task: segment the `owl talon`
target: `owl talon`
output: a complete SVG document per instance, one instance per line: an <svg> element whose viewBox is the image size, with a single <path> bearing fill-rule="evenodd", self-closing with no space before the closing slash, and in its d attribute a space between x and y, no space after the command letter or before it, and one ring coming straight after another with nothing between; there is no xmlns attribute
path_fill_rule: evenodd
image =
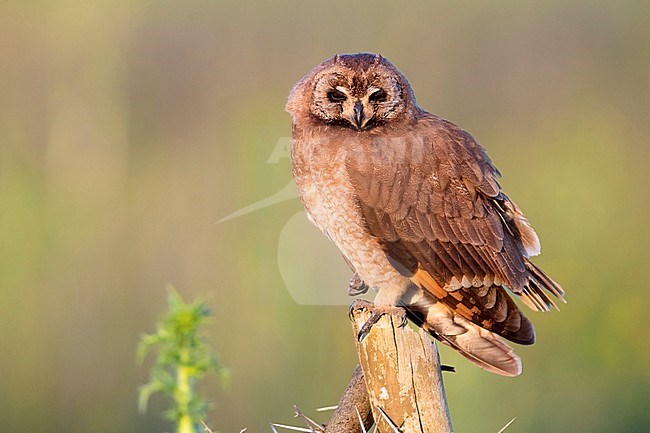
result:
<svg viewBox="0 0 650 433"><path fill-rule="evenodd" d="M360 343L366 338L370 331L373 325L377 323L381 317L386 313L384 312L375 310L368 319L362 326L359 331L357 335L357 339Z"/></svg>
<svg viewBox="0 0 650 433"><path fill-rule="evenodd" d="M374 307L372 303L368 301L360 299L358 299L353 302L350 306L348 312L348 316L351 321L354 321L354 315L355 311L365 309L372 310Z"/></svg>
<svg viewBox="0 0 650 433"><path fill-rule="evenodd" d="M399 322L398 327L402 328L407 325L408 320L405 309L400 307L396 307L378 308L373 306L371 315L365 323L361 327L357 335L358 342L362 342L366 338L372 328L381 318L385 314L397 315L399 318Z"/></svg>
<svg viewBox="0 0 650 433"><path fill-rule="evenodd" d="M369 290L369 286L363 281L356 272L352 277L349 282L348 295L351 296L356 296L364 294Z"/></svg>
<svg viewBox="0 0 650 433"><path fill-rule="evenodd" d="M407 325L408 321L406 310L402 308L399 308L399 313L401 317L401 322L400 320L399 328L403 328Z"/></svg>

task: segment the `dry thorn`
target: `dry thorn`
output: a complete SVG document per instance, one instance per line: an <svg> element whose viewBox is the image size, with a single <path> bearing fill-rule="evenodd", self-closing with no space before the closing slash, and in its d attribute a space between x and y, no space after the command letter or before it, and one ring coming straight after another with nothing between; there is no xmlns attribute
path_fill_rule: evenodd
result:
<svg viewBox="0 0 650 433"><path fill-rule="evenodd" d="M287 425L276 423L271 423L270 425L273 432L275 433L279 433L275 427L285 428L285 429L303 432L308 433L312 433L313 431L314 430L302 427L300 427Z"/></svg>
<svg viewBox="0 0 650 433"><path fill-rule="evenodd" d="M515 417L507 423L498 433L502 433L515 421L516 417Z"/></svg>
<svg viewBox="0 0 650 433"><path fill-rule="evenodd" d="M393 431L395 433L402 433L398 426L397 426L381 407L378 406L377 408L385 421L386 421Z"/></svg>
<svg viewBox="0 0 650 433"><path fill-rule="evenodd" d="M294 409L295 413L294 417L302 419L307 425L311 430L313 432L324 432L324 427L308 417L302 413L296 405L294 405Z"/></svg>
<svg viewBox="0 0 650 433"><path fill-rule="evenodd" d="M364 425L363 420L360 413L358 409L359 408L355 406L355 410L357 414L358 418L362 431L362 433L367 433L367 432Z"/></svg>
<svg viewBox="0 0 650 433"><path fill-rule="evenodd" d="M332 405L334 406L329 406L318 408L315 410L318 412L328 411L332 410L336 410L338 407L338 405Z"/></svg>
<svg viewBox="0 0 650 433"><path fill-rule="evenodd" d="M214 433L206 423L202 420L200 420L204 428L204 431L210 433Z"/></svg>

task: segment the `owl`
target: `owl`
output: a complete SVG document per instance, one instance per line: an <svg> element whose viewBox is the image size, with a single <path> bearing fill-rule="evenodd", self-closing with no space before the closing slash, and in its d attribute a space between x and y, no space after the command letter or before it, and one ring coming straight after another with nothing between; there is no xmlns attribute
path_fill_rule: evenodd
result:
<svg viewBox="0 0 650 433"><path fill-rule="evenodd" d="M470 134L451 122L428 112L417 105L413 90L404 75L387 59L375 54L361 53L334 56L317 66L297 83L290 92L286 108L293 118L291 152L293 176L308 217L338 248L354 272L350 288L351 294L362 293L370 288L376 291L372 315L360 333L362 338L382 314L400 312L441 342L452 347L473 363L491 372L514 377L521 373L521 361L505 340L524 345L534 344L534 327L512 298L517 298L534 311L548 311L557 306L554 297L564 302L563 289L530 260L541 251L537 235L518 206L502 191L497 179L501 175L482 147Z"/></svg>

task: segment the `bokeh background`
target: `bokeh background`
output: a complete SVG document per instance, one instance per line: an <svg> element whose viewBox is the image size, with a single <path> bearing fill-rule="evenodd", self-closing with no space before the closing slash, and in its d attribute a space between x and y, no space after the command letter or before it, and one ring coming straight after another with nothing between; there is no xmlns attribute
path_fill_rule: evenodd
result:
<svg viewBox="0 0 650 433"><path fill-rule="evenodd" d="M173 428L159 417L167 400L155 396L146 415L137 414L137 387L147 380L149 361L140 367L134 359L137 342L166 308L166 283L173 283L186 298L205 297L216 314L205 331L233 378L225 390L214 377L201 386L213 406L206 420L216 432L269 432L269 421L292 423L292 404L321 421L328 419L314 408L336 403L356 363L346 306L306 305L287 288L297 281L333 293L344 292L350 274L335 250L299 215L301 205L295 197L215 225L223 217L283 190L290 182L290 163L282 147L290 133L290 117L282 110L291 85L318 63L338 52L378 51L393 61L411 81L421 106L463 126L480 140L504 174L503 187L523 208L542 238L544 254L536 261L566 288L568 303L560 313L534 314L539 343L518 350L524 360L524 375L512 380L480 371L446 348L441 348L443 362L457 366L458 374L446 375L446 387L456 432L496 432L515 416L510 432L650 432L650 384L648 227L650 107L650 10L645 2L548 1L448 2L400 2L72 1L10 1L0 3L0 432L164 432Z"/></svg>

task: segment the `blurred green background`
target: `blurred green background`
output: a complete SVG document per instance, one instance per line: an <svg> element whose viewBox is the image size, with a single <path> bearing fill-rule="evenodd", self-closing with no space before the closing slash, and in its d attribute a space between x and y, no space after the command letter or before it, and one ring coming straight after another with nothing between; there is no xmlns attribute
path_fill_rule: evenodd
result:
<svg viewBox="0 0 650 433"><path fill-rule="evenodd" d="M187 299L204 295L216 314L208 329L210 340L233 375L228 390L211 378L201 387L214 404L206 421L219 432L269 432L268 422L292 423L292 403L323 422L328 415L314 413L317 407L336 403L356 363L346 306L302 305L286 286L300 284L342 294L350 275L335 249L298 214L302 206L295 198L220 224L214 223L230 213L282 190L291 181L288 158L268 159L290 133L290 117L282 111L290 87L316 64L338 52L378 51L396 64L411 81L421 106L463 126L480 140L503 173L503 186L524 210L542 238L544 254L536 261L566 288L568 303L560 313L533 314L539 343L520 349L525 373L517 379L499 378L476 368L446 348L441 349L443 362L457 366L458 374L446 375L446 387L456 432L496 432L515 416L510 432L650 432L649 267L647 263L649 194L650 78L650 10L645 2L535 1L465 2L308 2L146 1L3 1L0 9L0 432L164 432L173 428L159 417L167 401L153 397L148 415L137 414L137 386L147 381L147 367L135 363L135 349L141 332L149 332L166 307L166 283L173 283Z"/></svg>

